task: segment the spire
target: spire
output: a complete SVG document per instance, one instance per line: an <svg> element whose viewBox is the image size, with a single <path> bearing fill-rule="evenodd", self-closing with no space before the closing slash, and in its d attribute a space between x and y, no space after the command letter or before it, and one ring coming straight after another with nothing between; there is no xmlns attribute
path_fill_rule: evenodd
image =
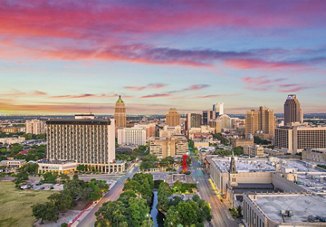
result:
<svg viewBox="0 0 326 227"><path fill-rule="evenodd" d="M232 173L237 173L236 169L236 165L234 157L234 153L232 149L232 155L230 164L230 168L229 172Z"/></svg>
<svg viewBox="0 0 326 227"><path fill-rule="evenodd" d="M119 95L119 97L116 103L124 103L121 97L121 95Z"/></svg>

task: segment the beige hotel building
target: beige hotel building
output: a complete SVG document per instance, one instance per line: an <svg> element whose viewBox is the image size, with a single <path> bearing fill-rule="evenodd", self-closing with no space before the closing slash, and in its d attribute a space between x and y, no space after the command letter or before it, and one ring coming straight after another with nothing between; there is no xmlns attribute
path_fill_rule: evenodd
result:
<svg viewBox="0 0 326 227"><path fill-rule="evenodd" d="M73 161L87 166L100 172L107 173L124 171L125 166L124 163L115 163L115 127L114 120L104 120L94 119L93 115L88 116L76 116L75 119L67 119L51 120L47 121L47 159L54 162L59 161Z"/></svg>

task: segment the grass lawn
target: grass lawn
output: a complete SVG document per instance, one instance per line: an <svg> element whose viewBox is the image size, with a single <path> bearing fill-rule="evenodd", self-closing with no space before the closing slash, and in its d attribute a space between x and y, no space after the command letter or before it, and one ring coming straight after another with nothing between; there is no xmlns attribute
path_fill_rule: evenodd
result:
<svg viewBox="0 0 326 227"><path fill-rule="evenodd" d="M34 217L32 215L32 210L31 206L37 203L41 203L47 201L47 197L53 193L49 191L43 191L19 190L15 188L14 183L10 182L0 182L0 227L15 226L22 226L27 227L32 226L35 221Z"/></svg>

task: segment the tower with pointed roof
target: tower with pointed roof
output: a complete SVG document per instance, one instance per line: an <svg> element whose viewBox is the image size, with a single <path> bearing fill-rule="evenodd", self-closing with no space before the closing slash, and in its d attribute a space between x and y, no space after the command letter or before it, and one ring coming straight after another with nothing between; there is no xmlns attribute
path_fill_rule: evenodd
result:
<svg viewBox="0 0 326 227"><path fill-rule="evenodd" d="M116 103L115 107L115 111L114 116L116 128L125 128L126 126L126 111L125 104L121 97L120 95Z"/></svg>
<svg viewBox="0 0 326 227"><path fill-rule="evenodd" d="M229 176L229 184L232 188L233 187L238 185L237 180L236 162L236 160L235 160L233 151L232 150L232 155L230 163Z"/></svg>

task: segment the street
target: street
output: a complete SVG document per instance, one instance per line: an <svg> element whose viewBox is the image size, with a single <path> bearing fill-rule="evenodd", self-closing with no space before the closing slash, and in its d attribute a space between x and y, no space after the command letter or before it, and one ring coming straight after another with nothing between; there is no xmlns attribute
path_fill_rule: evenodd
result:
<svg viewBox="0 0 326 227"><path fill-rule="evenodd" d="M104 203L109 201L113 201L117 200L122 192L126 179L130 178L136 173L140 170L138 166L134 166L127 174L119 178L116 183L111 189L96 205L82 220L78 221L77 222L77 226L80 227L89 227L94 226L95 222L96 222L96 218L95 214L103 204Z"/></svg>
<svg viewBox="0 0 326 227"><path fill-rule="evenodd" d="M209 202L211 206L212 216L211 224L215 227L234 227L238 226L238 223L232 219L227 207L220 201L212 189L210 184L209 183L207 174L203 172L200 164L199 161L192 157L192 175L195 181L198 182L197 185L199 192L201 196L205 201Z"/></svg>

